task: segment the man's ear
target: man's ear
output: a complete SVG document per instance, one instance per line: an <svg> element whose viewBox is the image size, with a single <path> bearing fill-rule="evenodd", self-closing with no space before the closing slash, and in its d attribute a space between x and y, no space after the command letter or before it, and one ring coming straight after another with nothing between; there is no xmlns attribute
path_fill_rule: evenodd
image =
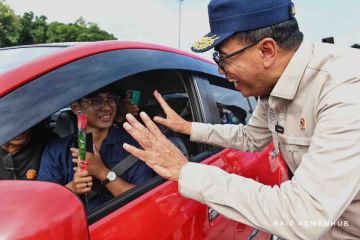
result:
<svg viewBox="0 0 360 240"><path fill-rule="evenodd" d="M71 109L74 114L77 115L81 110L80 102L77 101L72 103L71 102L70 107Z"/></svg>
<svg viewBox="0 0 360 240"><path fill-rule="evenodd" d="M264 38L260 43L261 45L261 49L264 67L264 68L268 68L274 63L278 48L275 40L271 38Z"/></svg>

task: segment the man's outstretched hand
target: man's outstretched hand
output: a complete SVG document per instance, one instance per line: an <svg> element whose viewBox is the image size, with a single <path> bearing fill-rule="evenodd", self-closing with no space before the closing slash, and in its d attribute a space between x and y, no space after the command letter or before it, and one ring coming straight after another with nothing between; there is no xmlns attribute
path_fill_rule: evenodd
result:
<svg viewBox="0 0 360 240"><path fill-rule="evenodd" d="M185 134L190 135L191 133L191 129L192 123L184 119L173 110L165 101L157 90L155 90L153 94L155 98L159 103L163 110L166 115L166 119L158 116L154 117L154 121L176 132Z"/></svg>
<svg viewBox="0 0 360 240"><path fill-rule="evenodd" d="M125 143L123 146L126 151L145 162L150 167L161 176L169 180L178 181L181 169L188 161L181 151L172 144L162 133L153 121L149 117L146 113L142 112L141 111L140 116L145 125L145 127L130 114L125 115L128 122L124 123L123 127L140 145L142 149L137 148L131 145Z"/></svg>

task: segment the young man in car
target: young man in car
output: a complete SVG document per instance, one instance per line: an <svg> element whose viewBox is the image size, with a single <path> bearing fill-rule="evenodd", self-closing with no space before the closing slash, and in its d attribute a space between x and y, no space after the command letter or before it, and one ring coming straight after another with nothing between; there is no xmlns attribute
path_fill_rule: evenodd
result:
<svg viewBox="0 0 360 240"><path fill-rule="evenodd" d="M96 191L96 195L88 201L88 208L92 209L116 196L149 179L153 176L153 171L142 162L138 161L119 177L111 169L129 154L123 149L122 144L128 141L134 142L129 135L120 128L113 127L113 124L117 111L118 98L111 88L107 87L90 94L71 104L71 108L74 113L83 112L87 113L87 132L92 133L93 141L93 153L87 152L86 157L88 161L87 171L81 170L78 167L74 173L74 163L77 163L78 151L74 146L74 136L69 136L61 139L46 146L42 155L39 173L38 180L49 181L64 185L71 190L80 195L90 192L93 185L96 180L101 183L100 188Z"/></svg>
<svg viewBox="0 0 360 240"><path fill-rule="evenodd" d="M247 178L230 174L214 166L188 162L172 144L164 138L146 114L140 113L147 129L130 116L126 116L128 122L123 125L140 144L144 150L137 149L128 145L124 145L125 149L142 159L158 173L167 178L179 182L179 192L184 196L204 203L220 213L230 218L287 239L360 239L360 233L360 72L359 68L360 56L358 50L326 44L315 44L303 39L303 34L299 31L293 3L289 0L212 0L208 6L211 32L192 46L194 51L203 52L215 47L214 60L218 65L220 73L225 75L244 96L260 96L256 109L247 126L241 125L216 125L187 122L175 113L157 93L154 93L167 115L167 119L155 118L155 121L164 125L171 129L191 136L191 140L246 151L259 151L273 140L277 153L281 152L287 164L294 175L292 179L274 187L267 186Z"/></svg>

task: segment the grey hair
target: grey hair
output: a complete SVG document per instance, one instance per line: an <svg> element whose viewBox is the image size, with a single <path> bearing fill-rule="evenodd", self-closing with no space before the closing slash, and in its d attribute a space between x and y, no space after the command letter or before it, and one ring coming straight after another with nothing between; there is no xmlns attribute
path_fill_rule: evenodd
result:
<svg viewBox="0 0 360 240"><path fill-rule="evenodd" d="M303 33L299 29L297 21L295 18L293 18L286 21L267 27L248 31L235 33L232 37L240 43L245 43L249 44L257 42L265 38L271 38L275 40L279 47L285 50L293 50L297 49L300 45L303 39Z"/></svg>

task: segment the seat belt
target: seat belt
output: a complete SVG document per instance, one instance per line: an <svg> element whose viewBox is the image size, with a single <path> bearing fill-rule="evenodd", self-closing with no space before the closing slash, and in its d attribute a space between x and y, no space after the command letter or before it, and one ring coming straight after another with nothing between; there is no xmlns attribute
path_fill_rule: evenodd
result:
<svg viewBox="0 0 360 240"><path fill-rule="evenodd" d="M125 172L137 162L139 160L136 157L130 154L123 159L110 170L113 171L117 174L115 175L119 176L121 175Z"/></svg>

